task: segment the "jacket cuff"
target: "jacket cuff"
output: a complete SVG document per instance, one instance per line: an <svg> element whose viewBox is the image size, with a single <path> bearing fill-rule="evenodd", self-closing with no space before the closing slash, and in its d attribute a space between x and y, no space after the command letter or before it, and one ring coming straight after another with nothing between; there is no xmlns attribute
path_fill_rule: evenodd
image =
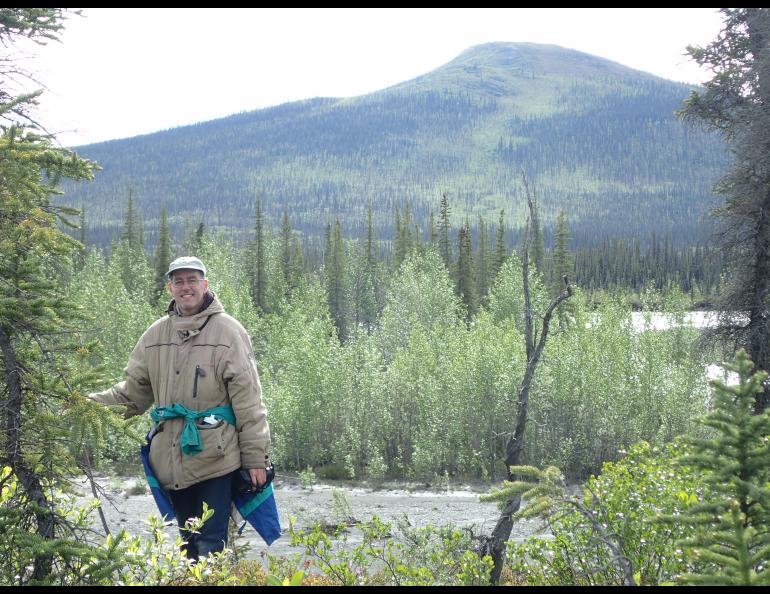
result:
<svg viewBox="0 0 770 594"><path fill-rule="evenodd" d="M244 469L261 468L268 468L271 464L269 454L263 450L250 455L243 452L241 454L241 465Z"/></svg>

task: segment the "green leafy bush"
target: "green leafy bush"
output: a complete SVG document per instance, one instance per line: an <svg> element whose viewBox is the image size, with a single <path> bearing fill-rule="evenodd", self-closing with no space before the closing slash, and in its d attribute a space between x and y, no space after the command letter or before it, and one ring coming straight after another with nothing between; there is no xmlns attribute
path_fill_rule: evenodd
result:
<svg viewBox="0 0 770 594"><path fill-rule="evenodd" d="M314 486L317 482L317 477L311 466L307 466L305 470L301 471L299 474L300 481L303 487L312 491Z"/></svg>
<svg viewBox="0 0 770 594"><path fill-rule="evenodd" d="M508 556L512 579L530 585L623 585L624 574L616 556L607 545L607 538L611 539L631 565L636 583L643 585L654 585L673 580L675 576L690 566L678 541L692 533L691 529L682 524L661 525L655 521L661 514L678 515L702 492L691 472L676 465L674 461L683 451L685 446L678 442L660 449L643 442L633 446L621 461L604 463L601 475L590 479L584 487L582 497L569 496L562 500L548 520L551 535L532 537L523 543L509 543ZM600 533L586 514L579 511L578 504L599 523Z"/></svg>
<svg viewBox="0 0 770 594"><path fill-rule="evenodd" d="M318 570L335 585L392 585L403 586L426 585L486 585L493 565L489 557L480 558L472 549L472 541L469 533L449 527L412 528L405 518L395 530L391 523L385 522L374 516L371 520L358 526L362 533L362 542L354 547L348 548L348 531L341 525L330 536L318 525L307 531L296 528L294 519L290 519L290 532L293 546L302 547L304 553ZM299 569L298 565L289 563L275 577L278 581L291 580ZM281 568L276 565L270 569L272 574Z"/></svg>

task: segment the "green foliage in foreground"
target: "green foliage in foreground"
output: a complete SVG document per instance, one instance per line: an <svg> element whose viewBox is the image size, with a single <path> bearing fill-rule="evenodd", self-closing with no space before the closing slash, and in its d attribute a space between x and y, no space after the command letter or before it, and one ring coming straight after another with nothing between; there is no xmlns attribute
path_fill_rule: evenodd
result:
<svg viewBox="0 0 770 594"><path fill-rule="evenodd" d="M770 585L770 573L767 568L770 563L770 410L754 415L755 396L762 391L767 374L763 371L752 373L753 364L743 349L737 353L736 364L726 364L726 368L737 373L740 379L738 385L728 385L718 380L711 383L714 390L714 409L700 422L716 431L712 439L691 439L693 450L680 461L696 469L709 489L709 496L699 500L680 517L668 517L669 521L688 527L689 537L682 543L689 554L700 561L699 568L682 576L683 582L702 585Z"/></svg>
<svg viewBox="0 0 770 594"><path fill-rule="evenodd" d="M508 564L503 575L507 583L534 585L659 585L676 583L759 585L768 583L770 484L768 474L770 414L752 415L753 398L766 374L751 374L752 365L743 351L738 353L736 365L726 366L739 374L740 384L731 386L715 381L714 409L702 422L715 431L711 439L686 438L660 448L641 442L632 447L621 461L604 463L601 475L588 479L580 496L567 488L558 468L513 467L512 471L520 477L486 498L504 500L514 494L523 495L531 504L520 511L519 517L545 516L549 533L508 545ZM38 583L65 585L113 584L174 585L318 584L335 585L480 585L488 583L492 559L478 557L472 533L448 527L411 528L406 518L395 527L376 518L352 527L362 533L361 545L348 546L349 528L342 524L332 527L317 525L306 531L290 524L291 543L303 551L290 558L268 556L268 576L259 562L240 561L232 548L192 565L180 552L181 539L169 543L158 519L150 518L150 540L119 533L98 547L78 538L87 524L89 510L60 504L58 513L70 523L73 539L46 540L36 535L19 511L24 496L8 467L0 475L0 526L5 537L0 542L0 583L18 585ZM53 570L43 581L33 579L30 561L42 551L51 553Z"/></svg>
<svg viewBox="0 0 770 594"><path fill-rule="evenodd" d="M770 413L754 414L754 400L768 374L762 372L752 373L753 365L743 349L736 354L736 363L724 366L738 375L739 383L733 386L714 380L714 408L700 423L714 430L706 439L689 435L660 451L644 443L634 446L622 461L605 464L601 475L586 482L582 498L567 495L559 469L551 467L543 471L529 467L512 468L523 480L505 483L485 499L505 501L515 494L531 497L531 505L520 512L520 517L545 516L552 534L548 537L533 537L523 544L508 543L511 566L516 580L532 585L652 585L679 582L702 585L766 585L770 583L770 454Z"/></svg>
<svg viewBox="0 0 770 594"><path fill-rule="evenodd" d="M407 586L432 585L484 585L488 583L493 561L488 557L480 558L472 549L471 533L450 527L437 528L433 527L411 528L406 518L397 523L397 527L374 516L370 521L356 526L362 532L362 543L351 548L347 545L348 529L345 525L336 526L330 537L318 524L308 531L295 528L293 518L290 525L292 545L301 547L305 555L336 585L384 585ZM298 570L290 561L285 560L280 564L274 564L271 569L290 574ZM294 564L299 563L296 556Z"/></svg>
<svg viewBox="0 0 770 594"><path fill-rule="evenodd" d="M590 478L579 497L562 488L546 507L540 500L539 510L546 515L550 535L532 537L523 543L509 543L508 558L514 581L531 585L623 585L625 576L619 557L626 559L636 582L641 585L654 585L671 580L689 564L677 541L693 532L685 526L674 524L664 526L654 523L659 514L679 514L699 492L698 484L689 472L675 466L674 461L684 446L676 443L659 450L644 442L633 446L622 460L604 464L601 476ZM547 473L542 473L537 479L548 479ZM514 490L522 491L521 485L515 485ZM521 516L528 515L525 507ZM547 489L541 485L540 493Z"/></svg>
<svg viewBox="0 0 770 594"><path fill-rule="evenodd" d="M170 541L160 519L155 515L148 517L149 537L133 536L123 530L107 537L103 544L89 544L85 539L89 516L97 504L84 508L75 508L69 500L61 496L56 498L62 518L66 518L72 531L69 539L46 540L37 536L21 521L17 511L21 494L15 477L6 467L0 475L0 527L4 536L0 541L0 585L281 585L317 584L335 585L482 585L488 582L492 562L487 558L480 559L472 550L471 533L453 528L411 528L406 518L396 528L376 517L354 528L362 532L362 543L352 547L348 547L349 528L343 525L336 526L331 537L319 523L307 531L296 528L292 519L290 529L292 545L301 549L307 559L302 561L299 553L290 558L268 556L269 575L264 571L261 561L240 559L240 550L234 547L191 563L181 551L182 537ZM53 570L42 581L33 579L30 562L42 551L51 551ZM204 508L203 518L188 520L188 530L197 530L214 512Z"/></svg>

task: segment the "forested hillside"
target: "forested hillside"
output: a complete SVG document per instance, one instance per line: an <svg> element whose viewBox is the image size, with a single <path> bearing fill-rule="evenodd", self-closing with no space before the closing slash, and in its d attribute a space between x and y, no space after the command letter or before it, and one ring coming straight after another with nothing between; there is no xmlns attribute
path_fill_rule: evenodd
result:
<svg viewBox="0 0 770 594"><path fill-rule="evenodd" d="M645 246L653 234L672 237L677 247L696 244L707 236L705 214L713 202L711 187L726 158L721 141L687 127L673 115L690 90L686 85L667 81L600 58L554 46L519 43L494 43L473 47L448 64L418 78L366 96L301 101L147 135L80 147L78 152L104 167L92 184L67 187L67 203L86 206L90 242L105 245L120 227L129 190L149 229L156 229L161 207L167 207L173 236L180 237L184 228L225 226L240 241L253 222L255 197L260 196L267 222L277 227L285 209L306 242L319 242L326 225L341 217L346 237L362 237L369 203L373 205L373 223L378 237L387 240L395 237L394 209L410 204L415 221L427 221L445 192L453 202L452 223L458 228L466 218L474 228L480 216L493 222L502 208L512 244L524 222L524 201L516 185L523 168L537 189L545 240L549 244L559 210L565 209L576 247L591 247L609 238L637 238ZM151 246L156 241L151 231L147 239Z"/></svg>

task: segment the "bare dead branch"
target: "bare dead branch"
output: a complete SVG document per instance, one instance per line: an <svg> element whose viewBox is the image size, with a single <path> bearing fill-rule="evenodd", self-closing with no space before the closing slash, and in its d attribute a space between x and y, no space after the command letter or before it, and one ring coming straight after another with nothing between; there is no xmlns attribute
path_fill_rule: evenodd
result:
<svg viewBox="0 0 770 594"><path fill-rule="evenodd" d="M522 260L522 270L525 312L525 342L527 357L527 364L524 377L517 391L518 403L517 418L513 433L506 446L505 464L508 468L519 465L524 446L524 436L528 418L528 406L529 392L538 362L543 351L548 334L551 318L554 310L573 293L567 275L563 276L566 289L551 301L543 317L540 335L536 343L529 283L529 250L531 243L531 236L528 223L526 232ZM505 543L510 536L513 524L512 516L520 509L521 498L516 496L506 504L490 537L484 540L479 549L480 555L491 555L494 565L490 577L492 584L498 583L505 554ZM530 220L535 217L535 210L526 175L522 171L522 177L530 213ZM514 478L509 469L508 474L509 481Z"/></svg>

